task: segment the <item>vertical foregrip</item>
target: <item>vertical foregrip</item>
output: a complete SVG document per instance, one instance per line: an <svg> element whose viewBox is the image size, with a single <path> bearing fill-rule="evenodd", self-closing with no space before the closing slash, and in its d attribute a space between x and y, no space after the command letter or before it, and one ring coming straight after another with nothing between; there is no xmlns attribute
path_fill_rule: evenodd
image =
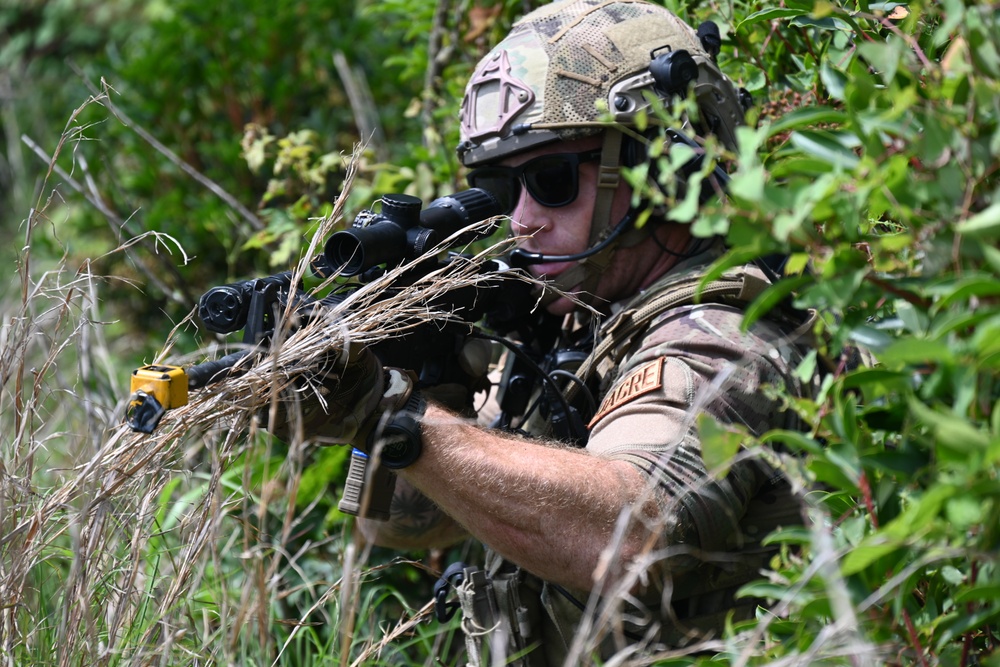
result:
<svg viewBox="0 0 1000 667"><path fill-rule="evenodd" d="M342 498L338 507L342 512L363 518L385 521L389 520L391 502L395 487L396 476L388 469L372 460L361 451L354 449L351 455L348 473Z"/></svg>

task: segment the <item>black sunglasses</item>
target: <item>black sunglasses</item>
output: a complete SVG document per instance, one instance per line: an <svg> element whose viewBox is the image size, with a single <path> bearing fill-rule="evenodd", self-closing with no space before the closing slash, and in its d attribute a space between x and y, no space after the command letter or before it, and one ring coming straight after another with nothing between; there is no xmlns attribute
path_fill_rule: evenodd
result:
<svg viewBox="0 0 1000 667"><path fill-rule="evenodd" d="M578 194L580 164L601 159L601 148L577 153L563 153L543 155L529 160L517 167L499 166L488 166L475 169L468 174L467 180L470 187L483 189L495 195L507 213L512 212L520 197L520 187L523 183L529 194L540 204L547 207L562 207L574 202Z"/></svg>

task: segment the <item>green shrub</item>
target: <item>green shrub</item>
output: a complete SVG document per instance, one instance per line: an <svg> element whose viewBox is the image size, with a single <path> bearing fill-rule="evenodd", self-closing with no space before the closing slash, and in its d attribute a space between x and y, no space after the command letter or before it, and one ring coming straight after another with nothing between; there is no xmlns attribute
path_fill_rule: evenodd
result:
<svg viewBox="0 0 1000 667"><path fill-rule="evenodd" d="M61 185L65 205L43 193L27 243L66 253L74 270L42 277L27 251L19 254L21 301L3 336L3 432L4 506L0 569L4 586L2 650L17 660L48 664L53 646L67 647L70 662L118 664L153 655L165 664L217 661L324 664L355 658L399 617L419 614L430 578L419 566L376 550L360 592L346 608L337 599L342 574L356 571L356 545L327 493L344 472L334 452L304 458L256 440L190 441L169 455L163 468L132 470L145 492L136 497L106 496L94 507L99 477L73 478L103 445L101 426L116 424L122 370L84 332L104 333L98 295L114 295L109 311L184 315L200 290L230 279L269 271L297 254L312 218L327 212L344 176L339 156L352 150L361 121L338 82L330 44L340 45L348 63L363 67L385 135L364 157L355 195L358 207L386 191L417 193L426 200L462 184L452 151L459 91L477 58L530 3L512 2L443 13L415 0L362 3L351 13L329 3L199 3L150 4L127 40L111 39L107 59L81 65L92 81L103 75L117 91L109 98L139 125L253 211L259 226L204 189L140 136L92 105L78 117L59 163L78 177L88 170L114 210L136 228L169 233L195 257L188 266L144 248L89 264L80 257L102 256L124 236ZM1000 15L992 3L751 2L701 3L664 2L694 24L711 17L724 29L722 65L758 102L740 139L736 160L728 199L698 211L677 201L672 213L702 235L725 234L731 250L717 269L763 255L786 255L785 279L751 306L748 322L784 299L816 312L816 350L799 369L804 378L823 368L823 384L813 399L786 399L807 425L803 433L772 432L753 442L707 436L706 457L721 462L739 445L772 451L803 496L807 526L770 536L782 548L768 577L743 590L774 602L755 622L730 628L718 657L680 658L668 664L994 664L1000 599L997 561L1000 436L1000 205L996 197L1000 164ZM455 650L454 626L416 625L384 649L384 663L419 664ZM108 289L98 274L120 275L148 286L154 272L163 286L143 294ZM102 609L121 600L121 590L131 591L130 626L115 626ZM156 347L163 337L122 323L113 337ZM851 363L858 348L870 355L867 366ZM48 441L59 442L58 456L42 457Z"/></svg>

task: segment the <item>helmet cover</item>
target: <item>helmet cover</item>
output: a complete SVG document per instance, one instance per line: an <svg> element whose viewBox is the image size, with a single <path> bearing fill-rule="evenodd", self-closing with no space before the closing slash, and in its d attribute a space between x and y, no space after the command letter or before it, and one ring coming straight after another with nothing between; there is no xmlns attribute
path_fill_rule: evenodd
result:
<svg viewBox="0 0 1000 667"><path fill-rule="evenodd" d="M693 89L702 114L709 116L707 125L731 149L735 144L734 128L744 120L737 89L719 70L694 30L664 7L640 0L563 0L532 11L515 24L506 38L481 60L467 86L460 113L461 144L457 150L464 165L472 166L529 150L546 143L594 134L609 126L633 126L636 113L649 106L643 91L657 91L649 65L658 52L685 50L694 58L699 70Z"/></svg>

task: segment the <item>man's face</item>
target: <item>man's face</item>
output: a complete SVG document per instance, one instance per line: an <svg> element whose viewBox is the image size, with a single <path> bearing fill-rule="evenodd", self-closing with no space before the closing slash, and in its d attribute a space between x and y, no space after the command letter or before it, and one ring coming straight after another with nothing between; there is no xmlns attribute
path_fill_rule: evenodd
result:
<svg viewBox="0 0 1000 667"><path fill-rule="evenodd" d="M576 197L570 203L560 206L548 206L539 202L522 183L518 200L511 214L513 234L522 237L518 245L527 251L547 255L571 255L583 252L589 247L590 230L596 194L599 160L583 159L577 168L578 184ZM619 250L595 289L596 295L607 300L614 300L630 295L632 281L627 270L629 250ZM543 156L555 154L581 154L600 149L601 137L588 137L547 146L512 157L499 163L504 166L517 167ZM570 261L531 265L530 272L539 277L555 279L578 262ZM616 192L611 217L616 225L628 211L630 191L623 181ZM547 307L553 314L565 314L572 311L576 305L566 298L560 298Z"/></svg>

